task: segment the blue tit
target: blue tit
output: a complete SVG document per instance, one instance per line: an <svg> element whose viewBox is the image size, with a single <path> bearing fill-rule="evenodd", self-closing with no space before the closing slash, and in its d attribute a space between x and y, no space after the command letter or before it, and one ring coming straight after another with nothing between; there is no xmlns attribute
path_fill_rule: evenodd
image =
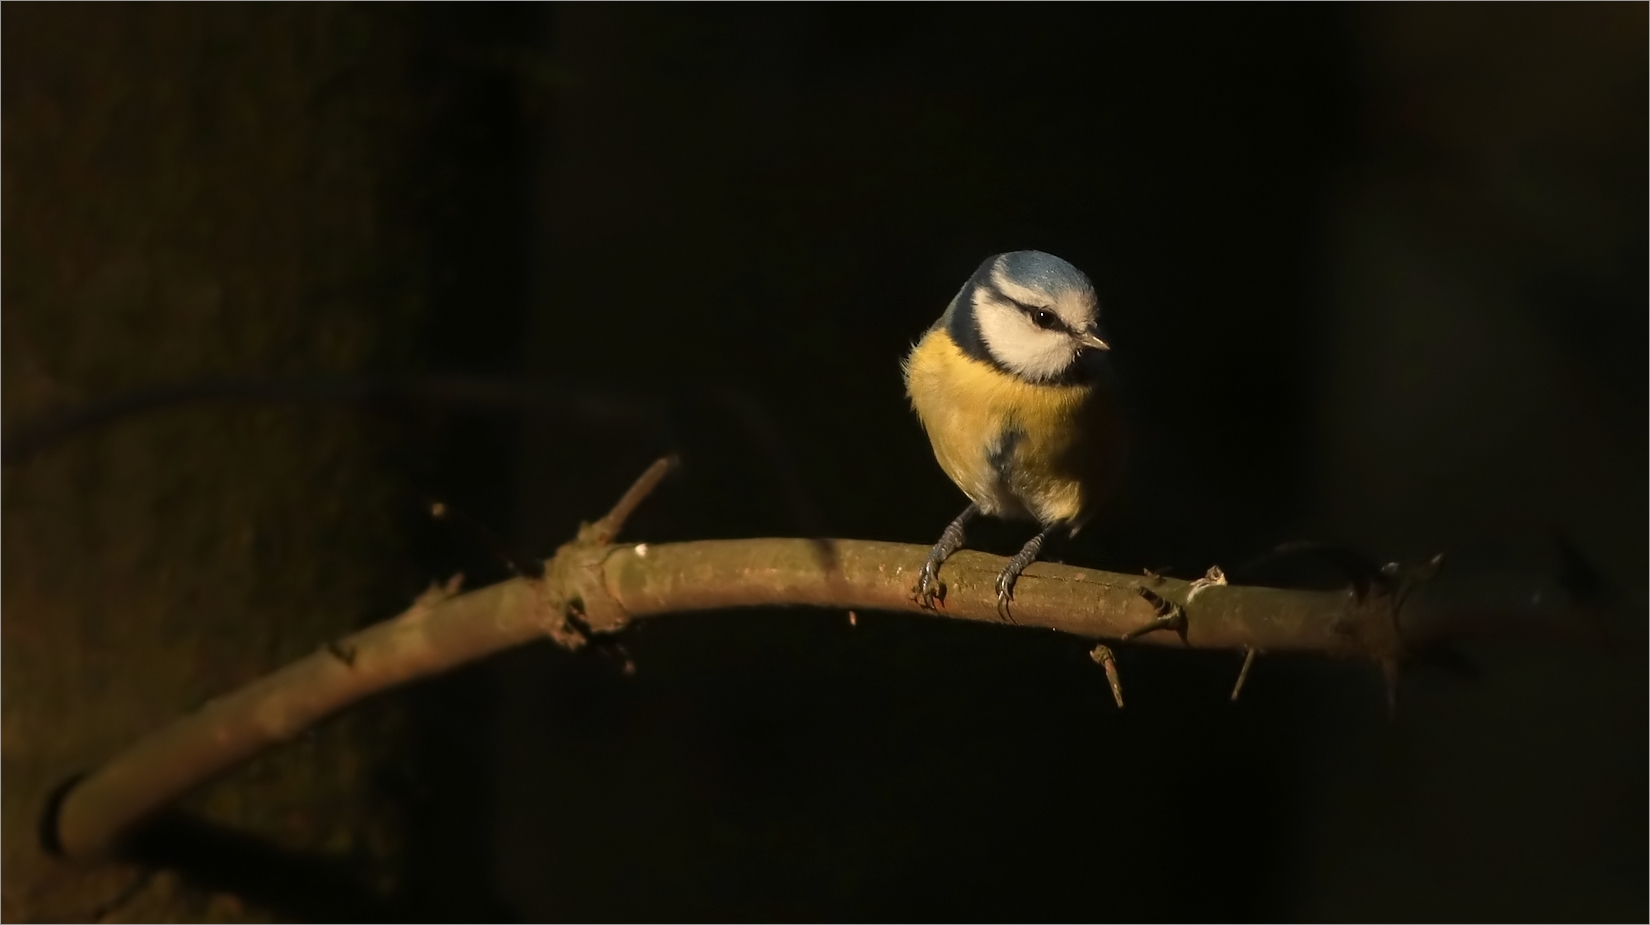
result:
<svg viewBox="0 0 1650 925"><path fill-rule="evenodd" d="M998 613L1007 620L1015 581L1051 537L1073 536L1118 488L1126 446L1126 432L1106 361L1107 344L1099 335L1097 298L1090 280L1069 262L1039 251L1016 251L987 258L902 363L907 392L942 469L971 501L946 529L923 563L913 594L927 608L943 595L938 569L963 543L966 524L977 514L1036 521L1041 528L997 577Z"/></svg>

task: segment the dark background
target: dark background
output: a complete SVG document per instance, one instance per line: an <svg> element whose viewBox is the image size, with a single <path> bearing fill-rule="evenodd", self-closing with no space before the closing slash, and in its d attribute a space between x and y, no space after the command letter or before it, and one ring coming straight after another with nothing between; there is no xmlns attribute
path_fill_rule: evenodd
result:
<svg viewBox="0 0 1650 925"><path fill-rule="evenodd" d="M159 383L229 376L288 382L477 374L556 386L549 402L454 410L435 402L297 401L297 386L252 405L191 402L81 433L5 469L6 917L569 919L1636 919L1644 916L1646 535L1646 23L1644 6L473 5L401 7L5 7L5 428ZM632 522L638 541L823 533L928 544L964 501L935 465L902 393L897 361L983 257L1021 247L1061 254L1094 278L1140 447L1123 501L1061 557L1112 570L1233 564L1286 539L1332 539L1384 561L1450 552L1450 570L1512 588L1557 570L1556 530L1605 576L1623 649L1475 645L1476 682L1417 672L1389 722L1373 666L1262 658L1240 704L1227 703L1236 656L1127 649L1119 655L1130 707L1119 713L1082 640L890 615L795 611L671 617L627 632L622 655L531 647L384 699L216 786L189 810L267 846L181 838L163 864L71 873L38 856L27 835L47 787L175 713L398 608L428 580L462 569L474 585L508 575L485 545L420 517L422 499L440 497L494 528L525 554L548 555L666 449L688 465ZM1006 553L1024 532L1000 527L977 540Z"/></svg>

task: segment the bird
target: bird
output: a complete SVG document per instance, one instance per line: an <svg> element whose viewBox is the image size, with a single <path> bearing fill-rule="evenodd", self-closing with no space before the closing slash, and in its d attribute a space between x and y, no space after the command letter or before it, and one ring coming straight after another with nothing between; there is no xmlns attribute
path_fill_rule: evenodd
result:
<svg viewBox="0 0 1650 925"><path fill-rule="evenodd" d="M1117 492L1127 454L1127 431L1109 361L1110 346L1100 333L1098 296L1088 277L1069 262L1045 252L1030 250L998 254L984 260L934 324L919 338L901 365L906 392L943 471L969 499L969 505L948 525L925 559L912 592L917 603L932 610L945 594L938 574L945 560L963 545L966 525L977 515L1035 522L1040 529L998 575L995 584L998 616L1012 623L1010 603L1018 576L1037 558L1047 540L1073 537Z"/></svg>

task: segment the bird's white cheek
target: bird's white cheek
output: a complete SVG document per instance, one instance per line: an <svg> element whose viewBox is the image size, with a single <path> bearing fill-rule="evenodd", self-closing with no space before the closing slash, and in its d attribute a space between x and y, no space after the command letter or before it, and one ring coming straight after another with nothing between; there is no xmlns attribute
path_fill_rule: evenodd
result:
<svg viewBox="0 0 1650 925"><path fill-rule="evenodd" d="M1073 349L1068 337L1062 334L1031 328L1021 315L1004 312L990 312L979 315L980 332L989 350L1005 367L1029 379L1042 380L1056 377L1067 369L1073 360Z"/></svg>

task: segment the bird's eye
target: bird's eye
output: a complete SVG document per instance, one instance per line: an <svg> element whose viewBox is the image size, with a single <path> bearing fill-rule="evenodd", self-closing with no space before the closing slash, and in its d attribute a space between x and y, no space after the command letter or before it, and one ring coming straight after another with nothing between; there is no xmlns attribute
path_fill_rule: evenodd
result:
<svg viewBox="0 0 1650 925"><path fill-rule="evenodd" d="M1060 324L1058 317L1051 311L1044 309L1035 309L1031 314L1033 322L1040 328L1047 330L1052 330L1058 328Z"/></svg>

